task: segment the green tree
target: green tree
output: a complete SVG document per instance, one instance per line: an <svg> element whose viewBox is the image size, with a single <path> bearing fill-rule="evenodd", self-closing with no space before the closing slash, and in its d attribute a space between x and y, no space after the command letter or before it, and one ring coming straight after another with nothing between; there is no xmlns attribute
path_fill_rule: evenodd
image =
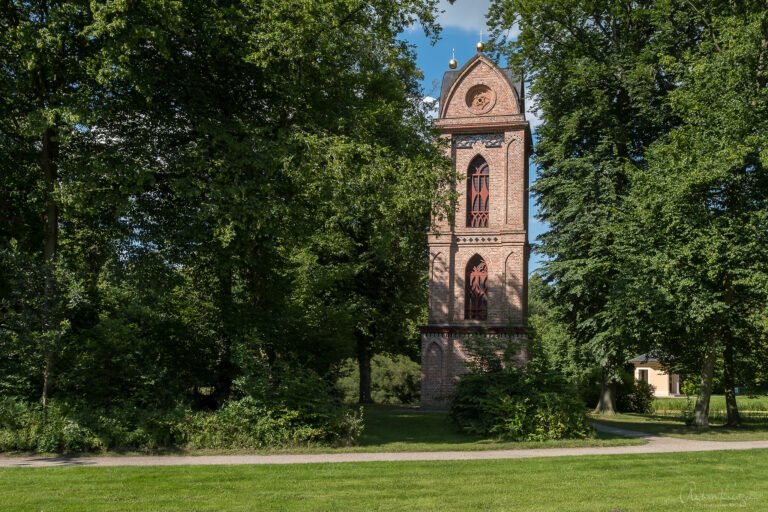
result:
<svg viewBox="0 0 768 512"><path fill-rule="evenodd" d="M662 307L653 322L655 350L671 364L701 376L693 423L706 428L716 360L722 359L729 426L740 422L734 389L738 375L761 359L764 347L768 270L767 238L768 228L768 174L766 167L768 97L766 93L768 48L768 9L757 1L737 4L701 6L703 30L700 43L678 58L667 56L666 62L679 78L679 86L668 101L680 120L679 125L652 145L647 154L649 167L636 175L629 217L634 230L635 268L641 271L649 291Z"/></svg>
<svg viewBox="0 0 768 512"><path fill-rule="evenodd" d="M43 410L46 410L54 378L56 360L66 340L70 325L71 291L68 286L78 279L63 278L69 273L60 252L62 229L67 229L61 214L71 196L68 183L82 179L92 169L79 165L80 148L88 145L88 137L81 128L94 120L91 110L98 94L87 70L88 58L93 55L94 46L84 33L92 18L88 2L41 1L37 2L5 2L0 9L0 60L3 64L0 73L0 150L3 156L0 166L3 182L0 200L4 213L0 222L1 239L0 248L10 266L1 270L9 273L2 303L4 322L1 343L11 350L5 354L20 354L17 345L21 343L34 347L28 355L33 359Z"/></svg>
<svg viewBox="0 0 768 512"><path fill-rule="evenodd" d="M53 391L63 398L102 404L111 398L168 408L172 401L197 397L219 405L240 391L235 382L247 373L295 363L325 375L335 362L358 352L365 363L373 352L409 350L424 303L425 233L432 203L442 204L434 192L449 177L422 110L413 51L399 36L417 21L429 33L435 33L435 0L366 2L362 0L210 2L150 2L12 2L2 5L0 45L0 144L3 150L0 228L4 236L0 243L2 328L3 368L4 389L40 388L45 401ZM34 382L23 377L33 365L43 368ZM59 360L56 389L50 385Z"/></svg>
<svg viewBox="0 0 768 512"><path fill-rule="evenodd" d="M417 321L423 319L426 300L426 276L423 271L426 252L424 234L429 224L431 206L442 204L442 200L435 201L435 190L448 188L443 186L452 176L437 147L427 137L419 141L415 132L404 130L397 134L394 124L389 131L390 137L401 136L404 140L391 142L380 136L374 144L361 143L349 138L322 142L317 151L316 175L303 173L304 179L311 180L303 189L315 221L320 219L305 248L295 255L301 266L298 270L302 294L295 299L311 308L321 300L324 312L329 309L346 322L333 327L345 329L355 342L354 348L360 372L360 403L371 403L371 358L378 353L414 352ZM397 156L393 148L409 139L408 155Z"/></svg>
<svg viewBox="0 0 768 512"><path fill-rule="evenodd" d="M569 334L567 326L563 321L564 314L557 310L559 306L551 300L552 285L548 284L539 273L535 272L530 276L528 291L528 310L529 336L533 342L532 349L540 353L548 367L566 376L571 380L576 380L586 372L592 369L592 363L582 349Z"/></svg>
<svg viewBox="0 0 768 512"><path fill-rule="evenodd" d="M636 352L631 325L625 323L626 283L622 276L623 259L616 246L616 226L630 185L629 172L644 165L644 148L674 122L664 100L674 86L674 77L658 64L658 51L677 45L684 47L688 39L689 24L679 22L687 14L674 3L645 2L508 0L494 2L489 16L498 50L514 65L524 68L542 123L538 128L534 156L539 172L532 190L539 204L539 218L549 225L538 249L546 258L541 275L552 285L551 299L575 343L603 368L603 390L595 411L609 414L615 410L616 386L622 364ZM520 33L516 40L506 39L510 27L519 26Z"/></svg>

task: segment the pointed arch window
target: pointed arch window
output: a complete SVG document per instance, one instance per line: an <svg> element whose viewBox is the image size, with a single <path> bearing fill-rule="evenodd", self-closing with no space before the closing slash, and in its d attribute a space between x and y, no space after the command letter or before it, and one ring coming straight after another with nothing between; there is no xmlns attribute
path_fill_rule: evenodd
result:
<svg viewBox="0 0 768 512"><path fill-rule="evenodd" d="M489 177L490 170L488 165L483 157L477 156L471 162L468 170L467 189L467 227L488 227L489 211L490 182Z"/></svg>
<svg viewBox="0 0 768 512"><path fill-rule="evenodd" d="M488 311L487 289L488 271L486 263L480 255L475 255L469 261L466 268L465 277L466 298L465 303L465 319L470 320L486 320Z"/></svg>

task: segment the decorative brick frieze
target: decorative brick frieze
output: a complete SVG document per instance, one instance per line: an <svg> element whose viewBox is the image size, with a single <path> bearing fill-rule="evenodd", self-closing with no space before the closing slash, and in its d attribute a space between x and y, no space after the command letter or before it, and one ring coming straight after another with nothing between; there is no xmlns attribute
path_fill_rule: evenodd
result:
<svg viewBox="0 0 768 512"><path fill-rule="evenodd" d="M477 143L487 148L496 148L501 147L504 141L504 133L496 133L494 134L457 135L452 139L456 149L472 149Z"/></svg>

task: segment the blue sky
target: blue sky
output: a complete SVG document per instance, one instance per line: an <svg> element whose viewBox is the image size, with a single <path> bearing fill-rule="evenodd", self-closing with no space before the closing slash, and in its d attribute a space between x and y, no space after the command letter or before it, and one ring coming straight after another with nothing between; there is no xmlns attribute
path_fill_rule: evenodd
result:
<svg viewBox="0 0 768 512"><path fill-rule="evenodd" d="M424 75L422 83L424 95L433 98L439 96L440 86L443 74L447 70L452 50L455 49L455 55L460 67L476 53L475 46L480 36L480 29L486 33L485 16L491 0L457 0L453 6L445 0L441 0L440 8L443 12L438 20L443 28L440 40L433 46L418 27L404 34L408 41L415 45L417 53L417 63ZM536 205L530 200L529 238L531 242L535 242L537 236L545 230L545 225L535 219ZM529 271L535 271L542 258L534 252L531 256ZM532 111L526 113L535 137L535 131L538 120ZM535 179L536 171L535 166L530 165L530 180L532 184ZM530 98L526 98L527 108L533 103Z"/></svg>

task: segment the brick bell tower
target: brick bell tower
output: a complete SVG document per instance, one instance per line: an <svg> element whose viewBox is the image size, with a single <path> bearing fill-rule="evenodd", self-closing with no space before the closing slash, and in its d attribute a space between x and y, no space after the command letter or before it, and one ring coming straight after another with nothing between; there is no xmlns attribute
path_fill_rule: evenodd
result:
<svg viewBox="0 0 768 512"><path fill-rule="evenodd" d="M463 342L470 336L502 338L519 347L517 357L522 364L526 359L527 322L528 212L528 159L531 152L530 128L524 113L524 87L522 79L509 69L501 69L482 53L482 43L478 43L477 54L458 71L452 58L451 69L444 74L439 103L439 117L434 123L440 134L450 142L450 156L459 179L455 187L459 197L453 223L438 219L435 229L428 233L429 256L429 324L421 328L422 385L421 401L424 407L446 407L461 373L466 372L467 355Z"/></svg>

